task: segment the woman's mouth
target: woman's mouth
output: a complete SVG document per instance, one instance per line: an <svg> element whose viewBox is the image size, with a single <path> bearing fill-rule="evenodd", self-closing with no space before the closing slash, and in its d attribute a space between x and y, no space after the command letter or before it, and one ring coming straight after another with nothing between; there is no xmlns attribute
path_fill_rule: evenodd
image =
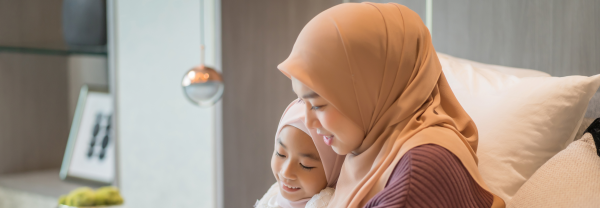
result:
<svg viewBox="0 0 600 208"><path fill-rule="evenodd" d="M282 182L281 185L282 189L287 192L293 192L297 191L301 189L300 187L296 187L287 185L286 184Z"/></svg>
<svg viewBox="0 0 600 208"><path fill-rule="evenodd" d="M334 136L332 135L330 136L323 136L324 141L326 145L331 146L333 139Z"/></svg>

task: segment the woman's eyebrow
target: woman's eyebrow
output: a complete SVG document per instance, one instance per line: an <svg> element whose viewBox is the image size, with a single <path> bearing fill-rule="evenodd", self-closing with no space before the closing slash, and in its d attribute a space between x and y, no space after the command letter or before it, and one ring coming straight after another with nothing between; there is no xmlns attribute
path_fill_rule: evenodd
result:
<svg viewBox="0 0 600 208"><path fill-rule="evenodd" d="M300 156L309 158L310 159L317 161L320 161L320 158L319 157L315 155L310 153L306 154L307 153L303 153L301 154L300 155Z"/></svg>
<svg viewBox="0 0 600 208"><path fill-rule="evenodd" d="M284 149L288 149L287 148L282 142L280 138L278 138L277 141L279 145L281 145Z"/></svg>
<svg viewBox="0 0 600 208"><path fill-rule="evenodd" d="M314 92L312 92L308 94L302 96L302 98L306 99L311 98L315 98L320 96L316 93Z"/></svg>

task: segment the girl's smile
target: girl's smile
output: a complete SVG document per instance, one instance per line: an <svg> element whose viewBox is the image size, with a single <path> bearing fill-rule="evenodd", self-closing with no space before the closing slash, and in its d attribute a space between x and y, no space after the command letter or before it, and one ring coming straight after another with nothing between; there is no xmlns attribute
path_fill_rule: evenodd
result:
<svg viewBox="0 0 600 208"><path fill-rule="evenodd" d="M301 189L300 187L296 187L287 185L283 180L281 181L280 182L281 189L287 192L295 192Z"/></svg>

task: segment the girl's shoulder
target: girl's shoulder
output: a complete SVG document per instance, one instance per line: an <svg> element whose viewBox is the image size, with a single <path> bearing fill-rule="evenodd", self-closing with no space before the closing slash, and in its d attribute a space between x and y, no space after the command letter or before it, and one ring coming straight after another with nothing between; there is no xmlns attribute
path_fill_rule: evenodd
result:
<svg viewBox="0 0 600 208"><path fill-rule="evenodd" d="M312 197L306 204L306 208L325 208L328 206L329 202L333 196L335 189L328 187ZM279 192L279 188L278 183L274 183L271 187L260 200L258 200L254 206L256 208L281 208L276 201L277 195Z"/></svg>
<svg viewBox="0 0 600 208"><path fill-rule="evenodd" d="M306 207L307 208L323 208L327 207L335 191L335 189L328 187L324 189L319 192L321 193L315 195L307 202Z"/></svg>
<svg viewBox="0 0 600 208"><path fill-rule="evenodd" d="M276 201L276 197L279 192L279 187L277 181L276 183L272 185L268 191L264 195L260 200L257 200L256 204L253 206L256 208L282 208L278 206L277 205Z"/></svg>

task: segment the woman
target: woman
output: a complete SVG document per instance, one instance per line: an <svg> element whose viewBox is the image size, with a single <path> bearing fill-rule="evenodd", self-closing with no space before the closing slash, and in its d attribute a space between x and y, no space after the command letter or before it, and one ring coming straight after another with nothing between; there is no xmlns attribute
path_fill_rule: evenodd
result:
<svg viewBox="0 0 600 208"><path fill-rule="evenodd" d="M290 78L295 92L306 103L306 126L317 130L327 144L331 145L338 154L347 155L338 182L335 195L328 207L410 207L414 206L431 207L504 207L504 202L489 191L478 172L476 152L478 138L476 126L455 98L443 74L427 29L417 14L404 6L397 4L353 3L337 5L319 14L306 25L300 34L289 57L277 67Z"/></svg>

